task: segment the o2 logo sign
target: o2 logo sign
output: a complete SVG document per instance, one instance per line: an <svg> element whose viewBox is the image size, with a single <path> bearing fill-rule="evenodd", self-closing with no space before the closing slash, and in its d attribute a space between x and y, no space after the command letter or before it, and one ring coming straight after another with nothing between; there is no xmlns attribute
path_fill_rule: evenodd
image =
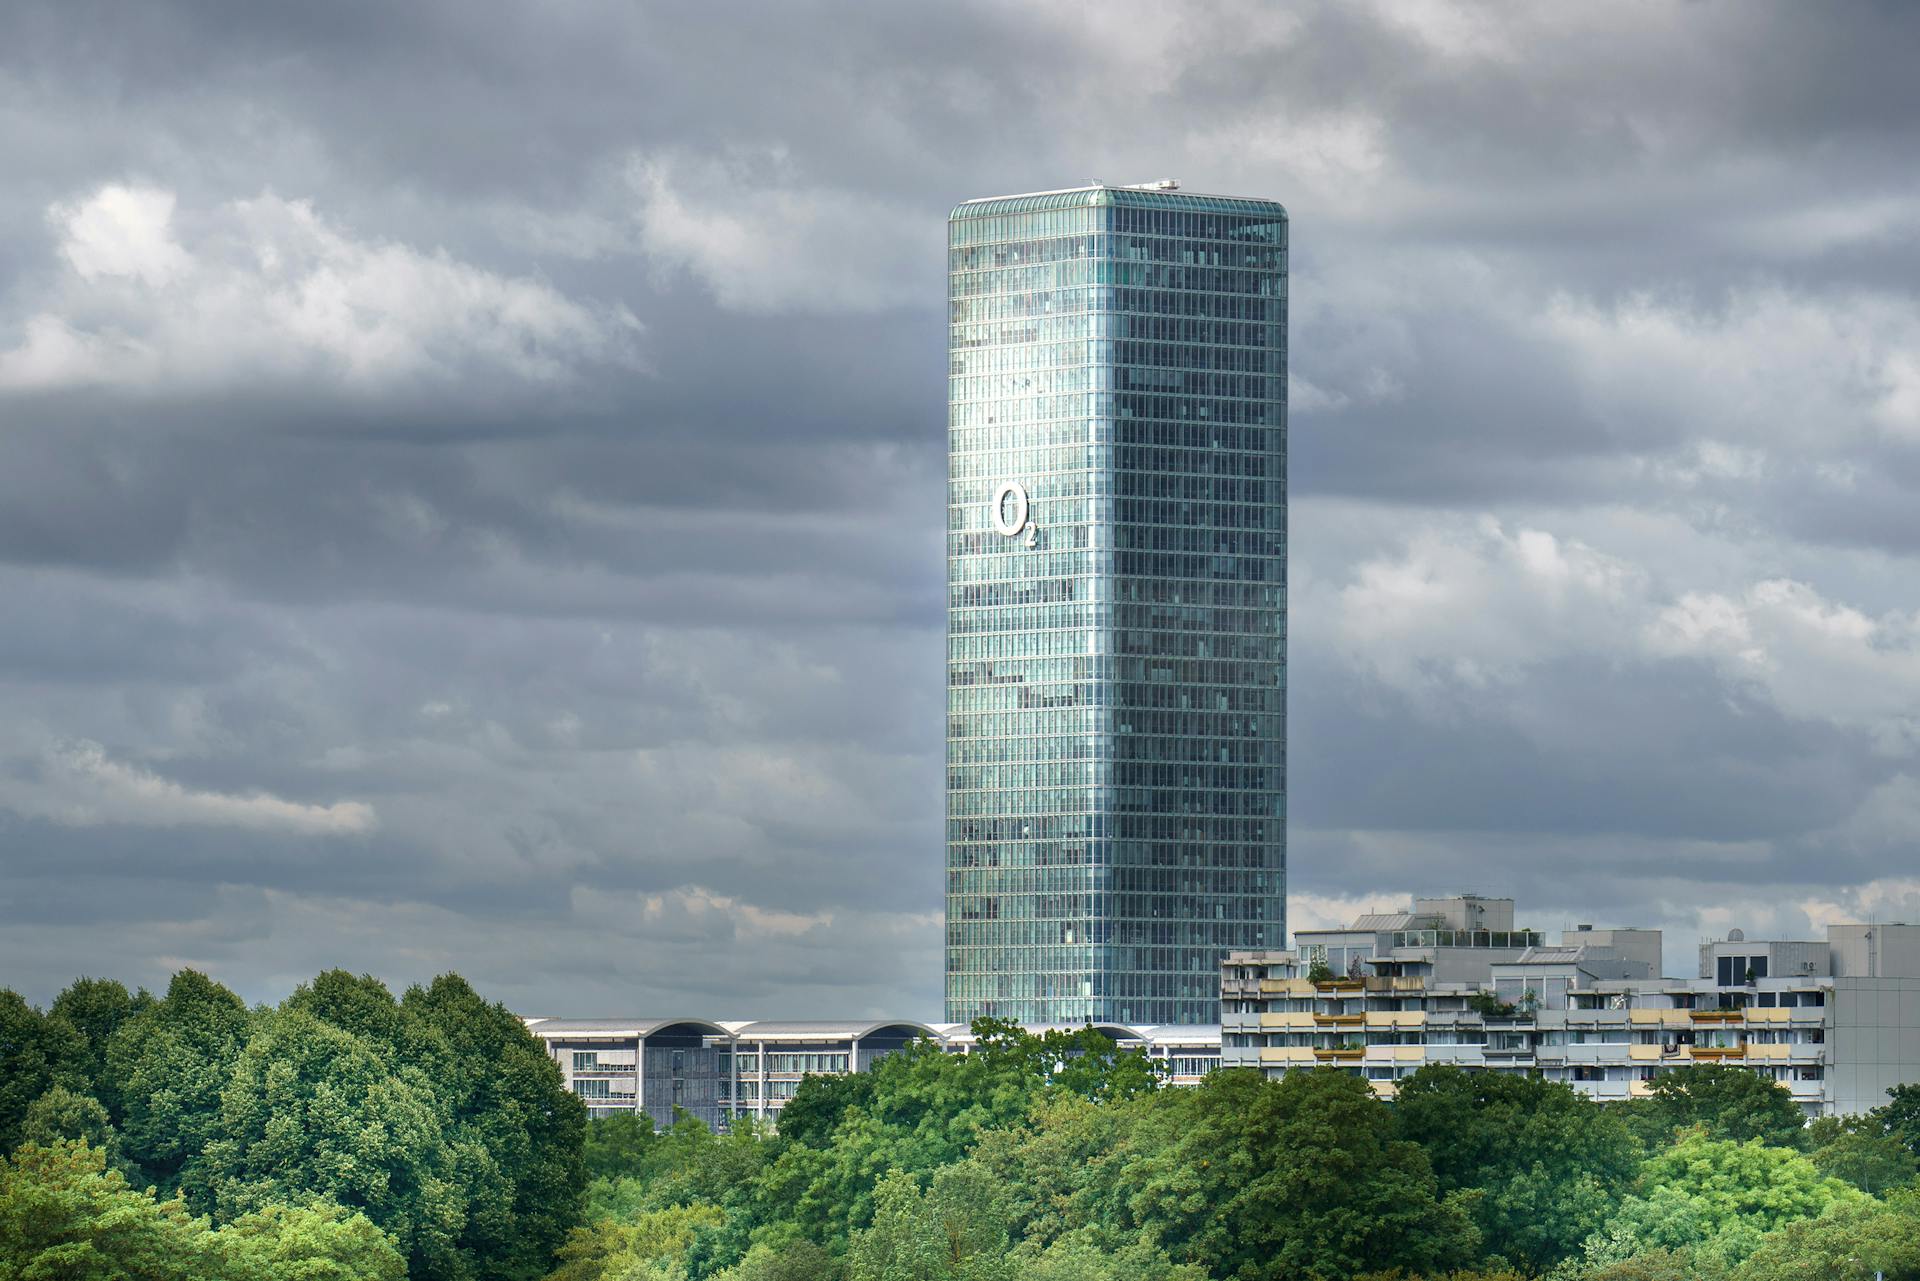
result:
<svg viewBox="0 0 1920 1281"><path fill-rule="evenodd" d="M1030 518L1030 500L1026 488L1018 482L1008 481L1000 484L995 491L990 510L991 519L996 531L1002 535L1011 538L1023 538L1028 549L1037 546L1037 526Z"/></svg>

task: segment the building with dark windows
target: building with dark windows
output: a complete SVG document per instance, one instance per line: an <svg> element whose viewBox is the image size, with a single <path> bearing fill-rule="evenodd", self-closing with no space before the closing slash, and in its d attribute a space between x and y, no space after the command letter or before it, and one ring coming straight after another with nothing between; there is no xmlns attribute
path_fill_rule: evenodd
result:
<svg viewBox="0 0 1920 1281"><path fill-rule="evenodd" d="M1513 900L1461 896L1416 900L1409 911L1365 913L1343 929L1299 930L1294 949L1235 951L1222 964L1222 1068L1258 1068L1273 1078L1298 1070L1332 1068L1365 1078L1380 1097L1393 1098L1402 1083L1428 1064L1544 1078L1603 1102L1647 1097L1662 1072L1704 1064L1745 1068L1786 1089L1809 1116L1858 1114L1886 1103L1889 1088L1920 1081L1920 924L1830 924L1824 940L1750 941L1739 931L1701 945L1696 977L1662 977L1662 931L1574 926L1552 947L1535 931L1513 928Z"/></svg>
<svg viewBox="0 0 1920 1281"><path fill-rule="evenodd" d="M972 1053L978 1040L967 1026L906 1021L717 1021L697 1019L565 1019L536 1017L523 1020L560 1068L568 1089L580 1097L596 1119L627 1112L645 1116L657 1127L671 1126L683 1113L719 1130L743 1118L773 1123L808 1075L829 1076L868 1071L882 1059L921 1039L950 1054ZM1099 1026L1122 1050L1139 1051L1155 1062L1169 1085L1193 1085L1219 1066L1220 1032L1217 1023L1191 1027ZM1037 1035L1050 1029L1028 1028Z"/></svg>
<svg viewBox="0 0 1920 1281"><path fill-rule="evenodd" d="M1091 187L965 202L951 213L947 923L946 1012L956 1022L987 1014L1029 1023L1211 1024L1217 1017L1220 961L1229 949L1280 948L1285 938L1286 211L1272 201L1184 193L1169 183Z"/></svg>

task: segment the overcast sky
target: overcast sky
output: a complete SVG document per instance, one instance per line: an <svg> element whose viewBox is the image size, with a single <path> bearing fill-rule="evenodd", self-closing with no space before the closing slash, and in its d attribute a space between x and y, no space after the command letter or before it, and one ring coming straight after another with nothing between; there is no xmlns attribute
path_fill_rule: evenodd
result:
<svg viewBox="0 0 1920 1281"><path fill-rule="evenodd" d="M1706 932L1805 932L1831 919L1920 915L1920 5L1059 3L197 3L12 0L0 26L0 980L43 1002L79 972L152 985L191 964L262 1000L333 964L406 983L452 968L530 1014L939 1015L943 692L944 216L957 199L1106 180L1280 198L1293 216L1291 924L1315 925L1419 892L1513 895L1524 924L1657 924L1677 966Z"/></svg>

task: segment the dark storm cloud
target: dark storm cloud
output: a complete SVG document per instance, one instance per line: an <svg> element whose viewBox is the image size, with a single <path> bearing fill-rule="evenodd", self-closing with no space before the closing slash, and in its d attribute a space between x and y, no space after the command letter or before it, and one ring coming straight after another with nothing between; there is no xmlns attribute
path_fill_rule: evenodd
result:
<svg viewBox="0 0 1920 1281"><path fill-rule="evenodd" d="M0 47L0 667L0 967L39 999L83 970L154 983L174 964L202 963L259 998L336 962L406 980L457 967L527 1010L930 1015L937 1011L941 824L942 216L962 196L1177 174L1193 187L1279 196L1294 213L1293 887L1301 919L1363 899L1470 885L1562 913L1697 929L1806 926L1802 912L1899 902L1919 815L1920 643L1910 591L1920 450L1920 192L1911 8L1648 4L1517 12L1469 5L326 5L14 5Z"/></svg>

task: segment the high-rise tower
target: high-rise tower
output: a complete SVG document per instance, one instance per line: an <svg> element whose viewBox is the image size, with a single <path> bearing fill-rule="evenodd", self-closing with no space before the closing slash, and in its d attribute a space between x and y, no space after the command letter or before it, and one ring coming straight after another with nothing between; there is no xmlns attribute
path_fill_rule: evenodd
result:
<svg viewBox="0 0 1920 1281"><path fill-rule="evenodd" d="M1189 194L1164 184L1084 188L964 202L950 216L949 602L946 1006L950 1021L992 1015L1028 1022L1206 1023L1218 1020L1218 961L1225 950L1285 944L1286 211L1273 201Z"/></svg>

